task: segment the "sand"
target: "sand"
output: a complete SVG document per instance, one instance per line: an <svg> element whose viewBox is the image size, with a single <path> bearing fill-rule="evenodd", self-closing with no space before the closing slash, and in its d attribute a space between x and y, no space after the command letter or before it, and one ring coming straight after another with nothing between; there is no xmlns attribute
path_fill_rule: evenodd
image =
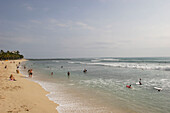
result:
<svg viewBox="0 0 170 113"><path fill-rule="evenodd" d="M50 101L46 95L49 93L45 91L40 85L24 78L26 77L19 73L18 75L16 72L16 64L26 60L22 59L24 60L15 60L15 63L9 63L12 61L0 61L0 113L57 113L56 107L59 106L52 101ZM10 73L11 75L12 73L17 81L10 81L9 79ZM7 69L3 68L6 66L4 65L7 65ZM4 64L1 63L4 62ZM13 59L12 62L14 61Z"/></svg>

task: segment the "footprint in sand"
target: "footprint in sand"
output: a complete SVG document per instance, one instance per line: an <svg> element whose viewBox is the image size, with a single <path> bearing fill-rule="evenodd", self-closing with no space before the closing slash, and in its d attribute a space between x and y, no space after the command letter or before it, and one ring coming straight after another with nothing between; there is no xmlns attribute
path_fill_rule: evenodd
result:
<svg viewBox="0 0 170 113"><path fill-rule="evenodd" d="M22 87L20 86L14 86L13 89L20 89Z"/></svg>
<svg viewBox="0 0 170 113"><path fill-rule="evenodd" d="M0 94L0 99L5 99L5 97L1 95Z"/></svg>
<svg viewBox="0 0 170 113"><path fill-rule="evenodd" d="M7 111L7 113L19 113L19 111Z"/></svg>
<svg viewBox="0 0 170 113"><path fill-rule="evenodd" d="M11 87L5 86L7 87L2 87L3 90L12 90L10 91L15 90L21 89L21 86L15 86L13 87L9 86Z"/></svg>
<svg viewBox="0 0 170 113"><path fill-rule="evenodd" d="M11 87L5 86L7 87L2 87L3 90L7 90Z"/></svg>
<svg viewBox="0 0 170 113"><path fill-rule="evenodd" d="M19 106L22 108L26 111L30 111L29 110L26 105L21 105L23 106Z"/></svg>

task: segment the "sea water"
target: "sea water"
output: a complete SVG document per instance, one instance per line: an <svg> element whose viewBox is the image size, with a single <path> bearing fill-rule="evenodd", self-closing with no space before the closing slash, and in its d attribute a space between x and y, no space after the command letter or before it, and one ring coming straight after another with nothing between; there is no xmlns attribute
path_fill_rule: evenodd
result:
<svg viewBox="0 0 170 113"><path fill-rule="evenodd" d="M83 58L61 59L35 60L30 60L21 64L24 65L28 68L23 70L23 66L21 69L25 76L28 76L27 71L29 69L33 69L33 78L27 78L40 84L43 88L49 92L48 98L58 104L57 110L61 113L65 113L70 112L78 113L82 112L87 113L87 112L92 113L141 113L170 113L170 58L153 58L148 58ZM132 84L131 90L125 86ZM142 85L138 84L140 77L141 79ZM68 71L70 72L70 77L66 76ZM156 90L155 87L161 88L161 91ZM88 69L86 73L83 72L84 69ZM50 73L53 72L53 75Z"/></svg>

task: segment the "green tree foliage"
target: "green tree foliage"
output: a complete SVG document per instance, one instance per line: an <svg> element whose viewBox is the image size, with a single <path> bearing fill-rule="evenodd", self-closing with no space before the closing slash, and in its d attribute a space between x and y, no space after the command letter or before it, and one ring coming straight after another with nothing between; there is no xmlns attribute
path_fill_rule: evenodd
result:
<svg viewBox="0 0 170 113"><path fill-rule="evenodd" d="M4 52L2 49L0 52L0 59L3 60L9 60L20 59L24 58L24 56L19 54L21 52L17 51L9 52L11 51Z"/></svg>

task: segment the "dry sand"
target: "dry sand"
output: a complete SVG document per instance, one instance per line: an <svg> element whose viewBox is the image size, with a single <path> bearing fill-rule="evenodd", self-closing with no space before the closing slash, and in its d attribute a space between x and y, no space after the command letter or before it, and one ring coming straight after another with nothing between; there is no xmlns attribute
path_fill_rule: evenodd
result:
<svg viewBox="0 0 170 113"><path fill-rule="evenodd" d="M49 100L47 96L44 96L49 93L47 92L38 84L28 80L21 74L17 74L16 71L16 64L26 60L15 60L15 63L9 63L12 61L4 61L0 62L0 113L57 113L56 106L57 108L57 104ZM18 81L10 81L9 78L10 74L13 74L15 78ZM5 67L6 64L8 66L6 70L4 67ZM4 62L4 64L1 63Z"/></svg>

